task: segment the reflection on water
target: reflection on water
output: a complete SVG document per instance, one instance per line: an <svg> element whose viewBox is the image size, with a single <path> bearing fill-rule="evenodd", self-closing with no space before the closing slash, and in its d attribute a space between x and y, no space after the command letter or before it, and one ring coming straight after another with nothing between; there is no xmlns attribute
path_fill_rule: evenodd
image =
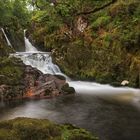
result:
<svg viewBox="0 0 140 140"><path fill-rule="evenodd" d="M126 103L118 102L112 99L110 99L111 101L105 99L100 99L99 97L88 95L71 95L69 96L61 97L53 99L47 100L35 100L25 101L17 103L10 103L5 106L6 107L1 107L0 119L2 120L5 119L9 119L21 116L27 117L38 118L47 118L56 122L61 123L71 123L80 127L86 128L88 130L95 133L99 136L101 140L139 140L140 138L140 112L134 107Z"/></svg>

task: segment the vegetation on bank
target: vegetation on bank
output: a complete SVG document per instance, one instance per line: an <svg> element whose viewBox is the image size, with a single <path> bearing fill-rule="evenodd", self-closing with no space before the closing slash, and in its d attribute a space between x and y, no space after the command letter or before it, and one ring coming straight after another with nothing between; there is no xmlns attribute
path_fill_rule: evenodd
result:
<svg viewBox="0 0 140 140"><path fill-rule="evenodd" d="M94 80L98 82L105 83L110 83L114 85L120 85L121 81L125 80L129 80L129 86L140 88L140 50L139 46L140 38L140 1L138 0L91 0L83 1L85 0L74 0L70 1L64 0L58 0L53 7L47 1L44 7L43 5L45 4L40 1L38 10L34 11L32 18L31 25L29 29L29 37L40 50L52 51L54 56L55 61L61 68L65 73L71 77L76 79L89 80Z"/></svg>
<svg viewBox="0 0 140 140"><path fill-rule="evenodd" d="M98 138L90 134L90 133L83 129L81 129L71 125L59 125L51 122L47 120L36 119L24 118L17 118L13 120L3 121L0 122L0 139L3 140L98 140Z"/></svg>
<svg viewBox="0 0 140 140"><path fill-rule="evenodd" d="M7 35L10 40L12 45L15 49L17 51L23 51L24 49L24 41L23 30L26 29L30 21L31 16L31 12L29 11L27 5L28 7L28 1L26 0L0 0L0 28L2 28L4 29ZM1 29L0 30L1 33Z"/></svg>
<svg viewBox="0 0 140 140"><path fill-rule="evenodd" d="M50 1L42 0L0 0L0 27L4 28L4 29L14 48L18 51L23 51L24 49L23 29L28 28L27 36L40 50L51 51L54 57L54 61L59 65L62 71L74 79L78 79L96 81L102 83L110 83L113 85L119 85L124 80L129 81L129 86L140 88L140 50L139 46L140 38L140 4L139 0L85 0L54 0ZM7 55L9 51L5 46L0 44L0 50L4 49L4 53L0 52L0 56ZM52 2L55 4L50 4Z"/></svg>

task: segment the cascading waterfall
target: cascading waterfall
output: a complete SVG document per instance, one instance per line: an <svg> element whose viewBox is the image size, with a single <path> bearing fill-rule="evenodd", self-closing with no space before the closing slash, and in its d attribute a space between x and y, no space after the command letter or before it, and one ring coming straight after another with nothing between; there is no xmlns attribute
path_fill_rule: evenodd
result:
<svg viewBox="0 0 140 140"><path fill-rule="evenodd" d="M52 61L51 52L41 52L36 49L31 43L27 37L26 39L26 30L24 30L24 34L25 46L25 52L15 52L17 53L11 55L14 55L16 57L21 58L22 61L27 65L31 65L31 66L36 68L45 74L62 75L68 79L69 79L66 75L62 73L60 69L57 65L52 63Z"/></svg>
<svg viewBox="0 0 140 140"><path fill-rule="evenodd" d="M24 31L24 36L25 42L26 52L17 52L14 56L21 58L26 65L31 65L32 67L36 67L37 69L41 71L45 74L59 74L65 76L69 85L75 88L76 92L76 93L85 94L90 94L100 96L113 97L126 99L130 98L133 99L134 97L139 98L140 90L126 87L122 88L116 88L109 85L104 85L93 82L75 81L71 81L66 75L62 73L60 69L57 65L53 64L50 52L41 52L36 49L30 42L26 37Z"/></svg>
<svg viewBox="0 0 140 140"><path fill-rule="evenodd" d="M1 28L1 30L3 33L5 37L6 41L8 45L8 46L12 47L12 46L5 32L3 28Z"/></svg>
<svg viewBox="0 0 140 140"><path fill-rule="evenodd" d="M18 51L15 55L14 53L14 56L21 58L23 62L27 65L31 65L31 66L36 68L45 74L59 74L63 75L60 70L58 66L52 63L51 53L35 52L30 53L28 52L22 52L18 53Z"/></svg>
<svg viewBox="0 0 140 140"><path fill-rule="evenodd" d="M25 47L25 51L28 52L37 52L37 50L30 42L28 38L26 38L26 30L24 30L24 35Z"/></svg>

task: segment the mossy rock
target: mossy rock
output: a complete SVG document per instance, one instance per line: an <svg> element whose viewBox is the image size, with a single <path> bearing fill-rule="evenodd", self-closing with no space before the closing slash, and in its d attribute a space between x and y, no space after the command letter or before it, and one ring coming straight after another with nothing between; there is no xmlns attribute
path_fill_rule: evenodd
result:
<svg viewBox="0 0 140 140"><path fill-rule="evenodd" d="M46 89L45 92L44 96L45 95L46 96L51 94L51 90L50 89Z"/></svg>
<svg viewBox="0 0 140 140"><path fill-rule="evenodd" d="M69 84L67 83L60 89L66 94L71 94L75 93L75 89L73 87L69 87Z"/></svg>
<svg viewBox="0 0 140 140"><path fill-rule="evenodd" d="M22 63L21 62L19 59L13 58L9 58L3 57L5 58L0 58L0 62L1 60L0 65L1 69L0 70L1 79L0 80L0 84L16 85L20 83L21 79L23 79L23 76L22 78L24 71L24 64Z"/></svg>
<svg viewBox="0 0 140 140"><path fill-rule="evenodd" d="M34 119L28 118L17 118L13 120L4 121L0 122L0 139L3 140L98 140L98 139L85 130L76 127L72 127L67 125L59 125L49 121L49 120Z"/></svg>

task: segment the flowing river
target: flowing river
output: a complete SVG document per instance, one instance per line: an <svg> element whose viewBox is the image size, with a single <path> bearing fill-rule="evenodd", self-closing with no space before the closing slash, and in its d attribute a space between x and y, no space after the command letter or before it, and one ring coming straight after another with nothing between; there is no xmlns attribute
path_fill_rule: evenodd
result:
<svg viewBox="0 0 140 140"><path fill-rule="evenodd" d="M60 74L65 76L69 84L75 88L77 94L73 95L65 96L51 99L33 100L27 100L15 102L5 103L1 102L0 107L1 112L0 115L0 120L12 119L16 117L25 117L49 119L58 123L70 123L75 125L86 129L94 133L101 138L100 140L140 140L140 90L126 87L124 88L115 88L109 85L103 85L93 82L73 81L64 74L61 71L57 65L53 64L50 53L39 52L29 41L26 37L24 37L25 41L26 52L18 52L15 54L11 54L22 59L25 64L35 67L44 73L56 74Z"/></svg>

